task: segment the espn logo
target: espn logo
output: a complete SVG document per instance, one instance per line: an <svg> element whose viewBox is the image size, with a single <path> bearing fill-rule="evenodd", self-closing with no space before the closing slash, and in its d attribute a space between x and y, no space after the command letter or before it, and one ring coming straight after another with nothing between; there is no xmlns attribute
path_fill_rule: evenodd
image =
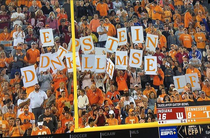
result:
<svg viewBox="0 0 210 138"><path fill-rule="evenodd" d="M176 134L175 130L174 132L172 131L163 131L165 132L161 132L161 136L165 136L172 135Z"/></svg>

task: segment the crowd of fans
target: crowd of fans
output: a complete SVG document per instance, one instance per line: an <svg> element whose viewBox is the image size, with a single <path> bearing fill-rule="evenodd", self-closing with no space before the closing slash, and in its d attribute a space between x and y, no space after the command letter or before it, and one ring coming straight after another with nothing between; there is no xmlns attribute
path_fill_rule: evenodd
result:
<svg viewBox="0 0 210 138"><path fill-rule="evenodd" d="M143 50L144 56L152 55L157 56L158 68L157 75L145 75L144 68L144 62L140 68L129 68L126 70L119 70L115 69L112 80L106 73L97 74L90 71L81 72L77 71L79 123L79 128L83 128L114 125L152 122L156 121L156 103L206 101L210 100L210 50L209 45L210 39L209 35L210 31L210 16L207 7L206 0L83 0L85 1L74 0L75 26L75 32L76 38L87 36L91 36L95 47L105 47L106 40L108 36L118 37L116 29L126 27L128 34L128 44L118 47L117 51L130 51L130 49L136 49ZM50 0L7 0L1 1L0 12L0 102L0 130L4 137L39 135L51 134L70 133L74 131L74 113L73 102L74 98L73 87L73 74L66 71L68 69L60 70L54 75L51 70L39 73L39 58L41 53L57 52L59 46L67 48L72 35L70 17L70 1ZM151 34L158 35L158 46L154 52L145 49L145 45L133 43L131 37L131 26L143 26L145 39L147 34ZM191 84L187 83L183 92L179 93L174 85L173 76L184 75L197 72L201 89L193 91ZM32 87L24 88L20 71L20 68L25 67L33 64L36 68L39 83ZM39 37L39 30L45 28L53 28L55 42L54 46L43 48ZM116 58L114 54L107 53L107 57L114 62Z"/></svg>

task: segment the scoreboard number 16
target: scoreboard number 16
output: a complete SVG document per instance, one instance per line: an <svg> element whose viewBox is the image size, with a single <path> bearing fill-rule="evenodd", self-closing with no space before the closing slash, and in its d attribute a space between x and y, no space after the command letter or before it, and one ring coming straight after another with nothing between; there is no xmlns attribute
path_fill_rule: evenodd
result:
<svg viewBox="0 0 210 138"><path fill-rule="evenodd" d="M159 120L166 120L166 114L165 113L163 114L159 114Z"/></svg>

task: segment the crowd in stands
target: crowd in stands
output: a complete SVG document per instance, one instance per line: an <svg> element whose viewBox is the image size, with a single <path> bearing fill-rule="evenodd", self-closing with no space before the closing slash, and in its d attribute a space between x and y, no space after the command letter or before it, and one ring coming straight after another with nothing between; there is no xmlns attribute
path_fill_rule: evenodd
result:
<svg viewBox="0 0 210 138"><path fill-rule="evenodd" d="M129 51L133 49L143 50L144 56L157 56L158 67L157 75L145 75L144 68L144 62L140 68L129 68L126 70L115 70L112 80L105 72L99 74L89 71L82 72L77 70L79 128L84 128L125 124L146 123L157 121L156 116L156 103L181 102L210 101L210 39L209 35L210 31L210 16L207 6L207 0L74 0L75 32L76 38L87 36L91 36L95 47L104 47L108 36L117 37L117 29L125 27L128 33L128 41L127 45L119 46L118 51ZM74 116L74 111L73 74L67 72L67 69L60 70L55 74L50 70L39 73L39 56L44 53L57 52L59 46L67 48L72 35L71 28L70 5L70 1L50 0L0 0L0 92L0 130L4 137L26 136L51 134L72 133L75 127ZM142 26L144 30L144 39L149 34L158 35L158 46L154 52L145 49L145 44L137 44L132 42L131 33L131 26ZM191 84L187 83L182 93L178 92L174 84L173 76L178 76L193 73L198 73L201 90L192 90ZM38 82L35 86L24 88L20 69L33 64L37 69ZM55 42L54 46L43 48L40 39L39 30L45 28L52 28ZM115 63L115 58L114 54L107 53L107 56Z"/></svg>

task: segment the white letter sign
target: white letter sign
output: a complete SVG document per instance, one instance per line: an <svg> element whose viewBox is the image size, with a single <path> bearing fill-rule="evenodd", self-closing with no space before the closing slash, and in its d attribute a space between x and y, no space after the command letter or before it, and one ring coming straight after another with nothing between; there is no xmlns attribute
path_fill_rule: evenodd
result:
<svg viewBox="0 0 210 138"><path fill-rule="evenodd" d="M51 59L51 67L53 71L53 72L57 72L57 70L62 70L66 67L65 66L62 60L58 57L57 53L53 53L55 54L52 54Z"/></svg>
<svg viewBox="0 0 210 138"><path fill-rule="evenodd" d="M157 75L157 72L156 74L157 70L157 57L155 56L145 56L144 59L144 67L146 75Z"/></svg>
<svg viewBox="0 0 210 138"><path fill-rule="evenodd" d="M186 86L186 82L185 75L181 75L183 76L175 76L173 77L175 88L177 88L178 92L182 92L184 89L185 84Z"/></svg>
<svg viewBox="0 0 210 138"><path fill-rule="evenodd" d="M73 72L73 53L68 53L64 56L66 57L66 61L68 69L68 72ZM81 70L80 59L79 58L79 54L80 53L76 52L76 65L78 70Z"/></svg>
<svg viewBox="0 0 210 138"><path fill-rule="evenodd" d="M126 70L127 68L127 64L128 60L127 51L116 51L115 63L115 67L118 69Z"/></svg>
<svg viewBox="0 0 210 138"><path fill-rule="evenodd" d="M104 73L106 69L106 55L95 55L95 73Z"/></svg>
<svg viewBox="0 0 210 138"><path fill-rule="evenodd" d="M68 51L64 48L61 46L59 46L59 48L57 52L58 56L58 58L59 56L62 61L63 59L66 53L67 55Z"/></svg>
<svg viewBox="0 0 210 138"><path fill-rule="evenodd" d="M90 70L91 71L95 71L95 66L94 68L95 60L94 62L95 58L95 55L82 55L82 72L86 71L84 70L89 71Z"/></svg>
<svg viewBox="0 0 210 138"><path fill-rule="evenodd" d="M80 42L82 50L84 53L85 54L89 54L90 52L94 50L94 48L93 41L91 36L85 36L87 37L82 37L80 38Z"/></svg>
<svg viewBox="0 0 210 138"><path fill-rule="evenodd" d="M151 51L155 52L155 50L158 44L158 36L157 35L147 34L146 42L145 46L146 44L146 50L149 49Z"/></svg>
<svg viewBox="0 0 210 138"><path fill-rule="evenodd" d="M143 27L141 26L131 26L131 30L132 42L135 43L143 43L144 39L143 34Z"/></svg>
<svg viewBox="0 0 210 138"><path fill-rule="evenodd" d="M79 39L75 39L76 52L79 52L80 46L80 40ZM72 52L72 38L71 38L69 43L68 46L67 50L70 52Z"/></svg>
<svg viewBox="0 0 210 138"><path fill-rule="evenodd" d="M40 37L42 45L42 47L53 46L54 46L54 38L53 34L52 29L40 29Z"/></svg>
<svg viewBox="0 0 210 138"><path fill-rule="evenodd" d="M107 65L106 72L112 80L113 77L114 70L114 66L113 62L109 59L107 59Z"/></svg>
<svg viewBox="0 0 210 138"><path fill-rule="evenodd" d="M131 49L130 53L129 66L132 67L136 68L140 68L141 64L142 64L142 57L143 53L142 50L139 50Z"/></svg>
<svg viewBox="0 0 210 138"><path fill-rule="evenodd" d="M120 45L126 45L127 43L127 32L126 28L119 28L121 29L117 29L117 33L119 44Z"/></svg>
<svg viewBox="0 0 210 138"><path fill-rule="evenodd" d="M108 36L107 39L105 47L106 47L107 51L108 52L112 53L116 52L116 51L118 47L118 39L113 37Z"/></svg>
<svg viewBox="0 0 210 138"><path fill-rule="evenodd" d="M21 69L21 74L23 77L23 81L24 87L27 87L25 88L32 86L33 86L37 83L38 83L36 74L34 65L30 66L22 68Z"/></svg>
<svg viewBox="0 0 210 138"><path fill-rule="evenodd" d="M47 53L45 54L41 54L40 58L39 71L39 72L44 71L48 71L46 70L50 69L51 65L51 58L50 58L52 54L51 53Z"/></svg>
<svg viewBox="0 0 210 138"><path fill-rule="evenodd" d="M192 87L193 92L195 90L201 90L198 77L197 73L193 73L195 74L185 74L186 78L186 83L190 83Z"/></svg>

